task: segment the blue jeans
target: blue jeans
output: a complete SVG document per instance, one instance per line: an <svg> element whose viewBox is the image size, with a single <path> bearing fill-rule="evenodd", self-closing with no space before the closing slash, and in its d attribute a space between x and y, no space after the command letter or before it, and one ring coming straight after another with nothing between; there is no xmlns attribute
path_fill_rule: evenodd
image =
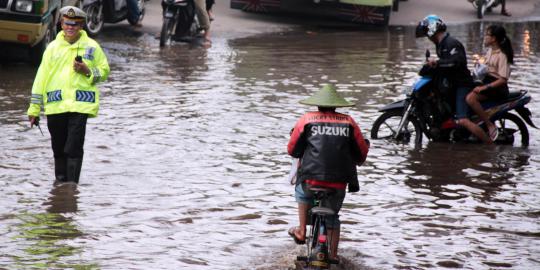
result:
<svg viewBox="0 0 540 270"><path fill-rule="evenodd" d="M456 90L456 98L455 102L456 108L456 116L455 114L456 119L458 119L467 118L469 113L469 107L467 103L466 102L466 98L467 94L471 91L471 87L461 86L463 87L458 87Z"/></svg>

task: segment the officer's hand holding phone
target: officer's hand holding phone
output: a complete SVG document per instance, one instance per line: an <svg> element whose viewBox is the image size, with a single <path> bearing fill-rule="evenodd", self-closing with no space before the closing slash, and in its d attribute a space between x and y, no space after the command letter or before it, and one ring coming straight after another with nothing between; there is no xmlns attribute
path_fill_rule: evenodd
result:
<svg viewBox="0 0 540 270"><path fill-rule="evenodd" d="M90 71L87 65L82 61L82 57L81 56L77 56L75 57L74 66L74 70L78 73L79 73L88 77L90 77Z"/></svg>

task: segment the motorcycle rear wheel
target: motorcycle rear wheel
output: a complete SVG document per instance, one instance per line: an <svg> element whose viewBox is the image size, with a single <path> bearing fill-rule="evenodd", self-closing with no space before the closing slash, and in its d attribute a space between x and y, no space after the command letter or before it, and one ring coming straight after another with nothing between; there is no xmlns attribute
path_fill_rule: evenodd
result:
<svg viewBox="0 0 540 270"><path fill-rule="evenodd" d="M499 130L499 135L495 143L498 144L505 144L517 146L526 147L529 145L529 134L528 129L526 125L522 119L516 115L511 113L505 113L500 119L494 122ZM519 134L515 133L519 132Z"/></svg>
<svg viewBox="0 0 540 270"><path fill-rule="evenodd" d="M387 111L377 118L372 127L371 132L371 139L382 139L393 140L405 144L410 144L416 147L421 145L423 136L420 124L417 119L413 118L409 118L407 123L396 139L394 138L397 132L398 127L401 120L403 116L402 110L390 110L392 111Z"/></svg>

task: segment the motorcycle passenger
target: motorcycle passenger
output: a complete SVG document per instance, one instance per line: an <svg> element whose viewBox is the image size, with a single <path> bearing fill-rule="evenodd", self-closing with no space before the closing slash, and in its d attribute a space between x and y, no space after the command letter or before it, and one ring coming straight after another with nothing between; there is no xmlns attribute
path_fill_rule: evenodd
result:
<svg viewBox="0 0 540 270"><path fill-rule="evenodd" d="M514 52L510 40L506 35L505 27L496 25L492 25L487 28L483 43L489 48L485 56L485 63L488 72L482 80L483 85L477 86L467 96L466 101L473 110L487 126L490 138L496 140L498 133L497 127L490 121L489 117L483 108L480 102L487 100L499 101L507 98L509 91L507 82L511 72L510 66L513 62Z"/></svg>
<svg viewBox="0 0 540 270"><path fill-rule="evenodd" d="M318 92L311 97L301 101L301 104L318 106L318 112L308 112L299 119L293 130L287 147L289 155L300 159L300 165L298 169L295 190L295 196L298 203L299 226L290 228L288 232L297 244L304 244L306 237L307 213L313 202L313 195L307 186L317 186L335 189L337 191L329 196L329 207L335 211L336 215L327 219L328 235L331 239L330 244L330 259L337 259L337 253L340 231L340 223L338 213L343 203L346 187L349 186L349 192L357 192L359 188L356 167L364 162L367 156L369 146L353 118L348 115L335 112L336 107L347 107L355 105L340 97L332 85L324 85Z"/></svg>
<svg viewBox="0 0 540 270"><path fill-rule="evenodd" d="M455 116L457 124L464 127L487 144L493 142L481 128L468 119L468 114L469 108L465 100L467 95L473 87L473 80L470 72L467 67L467 59L465 49L461 42L451 36L446 31L446 26L442 19L436 15L429 15L417 24L416 33L416 37L426 37L436 45L436 52L439 60L429 59L426 64L430 67L436 70L441 77L441 83L439 83L439 88L449 89L455 93Z"/></svg>

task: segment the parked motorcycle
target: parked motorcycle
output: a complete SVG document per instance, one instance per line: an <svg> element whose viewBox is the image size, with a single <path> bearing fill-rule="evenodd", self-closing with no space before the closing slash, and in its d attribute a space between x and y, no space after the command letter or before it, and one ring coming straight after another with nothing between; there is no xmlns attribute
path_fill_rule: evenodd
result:
<svg viewBox="0 0 540 270"><path fill-rule="evenodd" d="M110 23L116 23L127 19L131 25L135 25L141 22L144 17L145 11L145 0L64 0L63 6L67 5L71 5L79 7L87 13L87 18L85 28L86 32L91 36L97 36L102 29L105 22ZM139 16L133 15L132 16L127 1L134 1L140 12Z"/></svg>
<svg viewBox="0 0 540 270"><path fill-rule="evenodd" d="M499 0L468 0L473 6L477 12L477 15L478 19L482 19L486 11L488 11L495 7L496 7L502 2Z"/></svg>
<svg viewBox="0 0 540 270"><path fill-rule="evenodd" d="M160 47L164 46L172 40L187 41L196 36L199 28L199 23L197 17L195 14L195 6L193 0L162 0L163 16L163 21L160 38Z"/></svg>
<svg viewBox="0 0 540 270"><path fill-rule="evenodd" d="M425 65L420 73L421 77L413 84L412 88L407 90L405 99L387 105L379 110L384 113L378 117L371 128L371 139L385 139L416 146L421 146L423 135L434 141L452 141L479 142L480 140L472 135L468 130L457 125L453 118L454 112L451 105L445 102L444 94L438 89L436 81ZM524 122L531 126L536 128L531 119L531 111L524 106L531 101L531 97L526 91L522 90L518 92L511 92L506 100L495 102L491 101L483 102L482 105L490 118L498 128L499 134L495 142L496 144L528 146L529 142L529 134L527 126ZM475 114L470 120L478 125L482 121ZM487 131L486 126L482 122L481 127ZM426 51L426 59L429 59L429 51ZM447 100L455 100L451 98Z"/></svg>

